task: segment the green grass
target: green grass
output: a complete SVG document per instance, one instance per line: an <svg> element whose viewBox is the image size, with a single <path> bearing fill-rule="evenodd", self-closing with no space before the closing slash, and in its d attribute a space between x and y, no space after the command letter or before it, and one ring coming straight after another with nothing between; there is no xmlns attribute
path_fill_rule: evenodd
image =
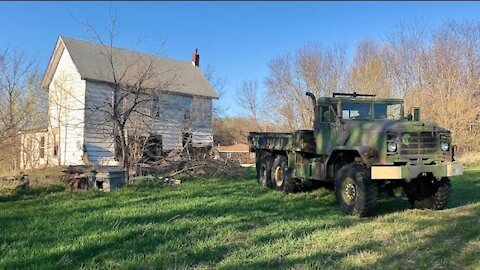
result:
<svg viewBox="0 0 480 270"><path fill-rule="evenodd" d="M377 216L369 218L343 216L337 208L333 194L323 189L312 192L289 195L260 188L251 175L246 179L218 179L190 180L177 187L156 187L132 186L107 193L93 192L65 192L61 186L49 186L14 192L4 190L0 192L0 269L182 269L186 268L203 269L331 269L344 268L385 269L439 269L480 268L480 165L468 167L464 176L453 179L453 193L449 209L443 211L409 210L407 202L401 198L383 198L378 202Z"/></svg>

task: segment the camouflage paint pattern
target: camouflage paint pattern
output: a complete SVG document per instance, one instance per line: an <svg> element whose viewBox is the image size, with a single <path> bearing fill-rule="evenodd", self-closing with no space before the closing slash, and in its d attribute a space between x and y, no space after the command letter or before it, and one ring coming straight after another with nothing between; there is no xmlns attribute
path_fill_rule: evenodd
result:
<svg viewBox="0 0 480 270"><path fill-rule="evenodd" d="M407 180L425 172L433 173L437 177L447 176L447 165L453 163L453 156L450 131L433 124L425 123L421 121L408 121L404 118L397 120L368 120L342 119L341 114L336 116L336 112L342 112L342 103L346 102L359 103L390 103L401 104L400 115L404 115L403 103L402 99L387 99L352 97L322 97L317 100L314 109L314 130L302 130L291 133L253 133L249 134L250 151L260 150L286 152L289 158L289 166L294 177L321 180L334 180L328 179L329 160L335 157L337 153L344 152L352 153L368 167L377 166L401 166L401 171ZM387 142L392 142L396 144L397 150L393 152L387 152ZM331 116L328 121L320 117L327 107ZM442 151L440 147L441 141L450 144L448 151ZM387 174L384 179L389 179Z"/></svg>

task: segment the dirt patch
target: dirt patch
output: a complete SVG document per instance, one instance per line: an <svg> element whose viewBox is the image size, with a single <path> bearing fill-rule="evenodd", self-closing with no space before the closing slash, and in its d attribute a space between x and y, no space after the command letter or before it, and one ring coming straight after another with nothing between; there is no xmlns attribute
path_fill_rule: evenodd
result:
<svg viewBox="0 0 480 270"><path fill-rule="evenodd" d="M65 167L49 167L51 168L46 168L31 170L27 170L20 172L14 172L0 176L0 188L10 189L15 188L21 185L25 185L26 180L28 180L28 187L43 186L59 184L63 184L65 179L65 175L62 171Z"/></svg>

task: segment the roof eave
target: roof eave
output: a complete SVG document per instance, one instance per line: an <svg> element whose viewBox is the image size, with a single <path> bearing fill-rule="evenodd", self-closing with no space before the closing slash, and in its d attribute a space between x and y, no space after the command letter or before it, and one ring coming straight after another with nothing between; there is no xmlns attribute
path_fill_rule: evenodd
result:
<svg viewBox="0 0 480 270"><path fill-rule="evenodd" d="M49 63L45 71L41 84L41 88L45 89L49 89L48 88L53 78L54 73L60 59L60 56L64 49L65 49L65 45L63 43L61 36L59 36L57 40L56 44L50 57ZM60 53L59 50L61 44L62 51Z"/></svg>

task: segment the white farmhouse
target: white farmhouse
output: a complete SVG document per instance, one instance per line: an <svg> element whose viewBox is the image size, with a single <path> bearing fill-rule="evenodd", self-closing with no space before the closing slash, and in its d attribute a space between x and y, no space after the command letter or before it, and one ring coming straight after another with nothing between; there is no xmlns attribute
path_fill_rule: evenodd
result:
<svg viewBox="0 0 480 270"><path fill-rule="evenodd" d="M112 70L119 72L127 70L133 59L139 59L141 63L150 63L156 77L150 79L149 87L163 85L163 89L159 89L144 109L145 116L148 120L149 131L147 135L156 139L164 152L182 148L187 136L192 147L204 147L213 145L212 126L212 100L219 98L199 68L199 56L197 52L193 54L191 63L159 57L122 49L114 48L111 54L114 58L113 67L104 52L109 48L97 44L60 36L57 41L47 69L42 81L42 88L49 90L49 122L45 123L46 129L22 133L21 168L29 168L60 165L116 165L113 129L108 123L102 124L105 119L105 105L112 100L114 79Z"/></svg>

